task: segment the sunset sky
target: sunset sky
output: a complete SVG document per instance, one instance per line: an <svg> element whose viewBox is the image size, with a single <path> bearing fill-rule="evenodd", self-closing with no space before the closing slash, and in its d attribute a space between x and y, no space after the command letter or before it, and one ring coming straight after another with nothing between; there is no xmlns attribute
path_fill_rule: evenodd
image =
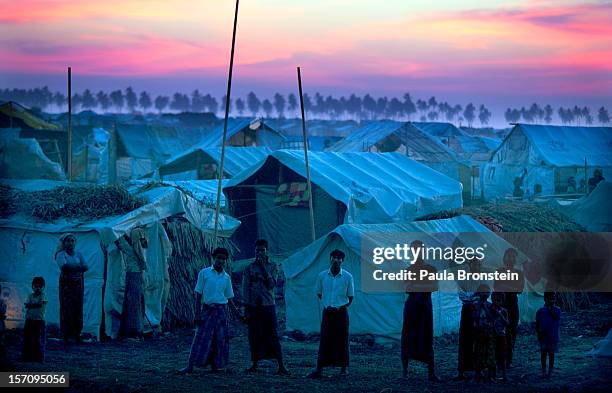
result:
<svg viewBox="0 0 612 393"><path fill-rule="evenodd" d="M277 91L287 93L296 91L295 66L301 65L307 90L331 94L370 93L374 95L400 96L406 91L424 99L432 95L454 102L481 102L496 106L509 104L528 105L535 100L551 104L582 103L595 106L612 104L612 1L490 1L298 0L242 0L240 4L235 65L234 94L243 95L252 90L263 97ZM219 96L223 94L227 76L234 5L232 0L119 1L115 0L34 0L10 1L0 0L0 87L31 87L46 84L52 89L65 89L65 70L68 65L73 67L75 90L125 88L146 89L156 94L199 89Z"/></svg>

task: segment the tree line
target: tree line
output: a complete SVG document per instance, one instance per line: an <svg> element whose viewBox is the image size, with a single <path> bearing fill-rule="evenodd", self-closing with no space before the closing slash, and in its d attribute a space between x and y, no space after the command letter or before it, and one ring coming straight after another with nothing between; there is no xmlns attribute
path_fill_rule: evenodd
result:
<svg viewBox="0 0 612 393"><path fill-rule="evenodd" d="M492 116L491 111L483 104L477 106L470 102L464 106L443 101L438 101L434 95L427 100L414 98L407 92L401 97L374 97L370 94L335 97L330 95L325 96L317 92L312 95L304 94L304 105L309 118L340 120L353 119L375 120L380 119L429 121L444 121L467 125L471 127L478 122L483 126L488 126ZM123 90L119 89L108 92L103 91L93 92L89 88L72 96L73 113L83 110L97 110L103 113L113 112L118 113L155 112L162 113L166 111L187 112L211 112L218 115L225 112L225 95L219 100L210 94L204 94L196 89L190 94L177 92L172 95L152 95L146 91L136 92L131 86ZM299 116L299 103L295 94L284 95L277 93L271 98L260 98L253 91L230 102L231 114L240 116L295 117ZM52 110L66 111L67 105L67 96L60 92L51 92L47 86L41 88L27 89L0 89L0 101L12 100L27 106L45 111ZM529 123L552 123L555 112L551 105L541 106L535 103L528 108L508 108L503 115L509 124L521 121ZM593 124L594 120L589 108L576 106L572 108L558 108L557 113L558 117L563 124ZM610 119L606 108L601 107L596 115L600 124L608 124Z"/></svg>
<svg viewBox="0 0 612 393"><path fill-rule="evenodd" d="M521 107L520 109L516 108L508 108L504 113L505 120L510 123L517 123L521 121L528 123L548 124L552 123L555 112L551 105L547 105L543 107L539 106L537 103L533 103L529 108ZM569 107L568 108L560 107L557 110L557 114L560 121L565 125L569 125L573 124L578 125L593 125L595 120L590 108L585 106L581 107L575 105L573 108ZM610 123L610 117L607 109L602 106L597 110L597 121L604 126Z"/></svg>

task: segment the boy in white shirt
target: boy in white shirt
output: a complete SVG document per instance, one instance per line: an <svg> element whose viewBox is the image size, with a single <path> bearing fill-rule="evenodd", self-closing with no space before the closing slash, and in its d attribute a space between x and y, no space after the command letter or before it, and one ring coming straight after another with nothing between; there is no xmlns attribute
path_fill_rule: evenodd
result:
<svg viewBox="0 0 612 393"><path fill-rule="evenodd" d="M320 343L316 370L309 374L309 378L320 378L323 367L341 367L341 375L346 375L349 362L349 323L348 308L354 299L354 281L352 275L340 267L346 255L341 251L337 249L330 252L330 269L323 271L318 275L316 285L316 293L323 306Z"/></svg>

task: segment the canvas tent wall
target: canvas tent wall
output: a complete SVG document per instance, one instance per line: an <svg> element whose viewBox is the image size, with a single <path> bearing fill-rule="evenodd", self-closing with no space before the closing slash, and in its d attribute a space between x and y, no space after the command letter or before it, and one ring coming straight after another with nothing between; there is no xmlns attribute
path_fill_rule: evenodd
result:
<svg viewBox="0 0 612 393"><path fill-rule="evenodd" d="M147 263L145 300L146 312L145 328L156 328L160 323L168 290L167 263L171 250L167 235L160 222L163 218L180 214L196 227L209 232L213 229L213 210L203 209L199 203L172 187L150 189L140 195L149 203L122 216L86 222L59 220L51 224L33 222L30 218L18 216L0 220L0 235L4 241L0 243L0 280L9 307L7 324L11 327L21 326L23 322L23 302L31 287L32 276L42 275L47 283L47 295L49 299L46 315L47 324L59 324L59 305L58 292L59 270L52 257L62 233L73 232L77 238L77 250L83 254L90 269L85 273L84 332L98 337L104 313L105 332L112 337L117 337L122 306L125 282L122 257L114 245L113 241L136 226L145 226L148 236ZM239 222L222 215L221 236L230 236ZM49 182L43 186L24 181L20 186L40 189L54 184Z"/></svg>
<svg viewBox="0 0 612 393"><path fill-rule="evenodd" d="M268 124L268 122L260 118L252 119L238 118L240 119L229 119L228 122L226 138L226 146L242 147L263 146L273 149L278 149L285 139L283 134ZM220 147L222 144L224 125L223 121L220 124L206 133L198 143L199 146L206 147Z"/></svg>
<svg viewBox="0 0 612 393"><path fill-rule="evenodd" d="M422 130L417 123L408 122L408 123L387 120L367 122L352 131L348 136L331 147L328 151L343 152L359 151L382 152L399 152L418 162L422 163L443 174L461 182L463 186L464 198L468 198L472 189L469 163L462 160L448 147L440 142L437 138Z"/></svg>
<svg viewBox="0 0 612 393"><path fill-rule="evenodd" d="M372 223L410 221L417 217L438 211L462 207L461 186L458 182L443 175L398 153L351 153L309 152L310 171L313 187L313 200L316 235L321 236L342 223ZM311 242L310 222L305 180L305 166L303 152L292 150L280 150L274 152L264 161L228 181L224 190L231 214L241 220L242 224L234 237L242 252L241 257L251 257L254 242L258 236L270 239L270 252L279 256L283 256Z"/></svg>
<svg viewBox="0 0 612 393"><path fill-rule="evenodd" d="M166 181L160 182L162 185L175 187L193 197L207 206L213 208L216 206L218 184L218 180L178 180L176 181ZM126 186L130 193L134 193L155 183L155 181L145 180L134 180L129 182ZM222 192L220 200L221 208L225 207L225 197ZM222 188L227 184L228 180L224 179L222 182Z"/></svg>
<svg viewBox="0 0 612 393"><path fill-rule="evenodd" d="M169 160L158 168L159 176L162 180L208 180L217 178L218 169L220 165L221 147L204 147L199 145L189 149L185 152ZM266 158L271 151L268 147L233 147L229 146L225 148L224 169L224 178L232 178L242 171L254 165L260 161Z"/></svg>
<svg viewBox="0 0 612 393"><path fill-rule="evenodd" d="M601 181L591 193L581 198L566 206L558 206L561 212L569 216L575 222L581 225L591 232L612 232L612 204L609 202L612 201L612 181Z"/></svg>
<svg viewBox="0 0 612 393"><path fill-rule="evenodd" d="M453 234L470 233L474 245L486 239L488 247L486 253L486 266L493 269L501 265L504 251L511 245L495 235L482 225L468 216L459 216L455 218L407 223L373 224L346 224L340 226L325 236L287 258L281 265L285 276L286 325L288 330L299 330L305 333L318 333L320 329L320 315L322 310L315 293L315 281L318 274L329 269L329 253L337 248L345 252L346 256L342 267L352 273L355 283L355 297L353 303L349 309L351 334L371 334L398 339L401 334L403 315L403 308L406 298L406 293L391 292L371 292L362 290L361 264L369 258L371 264L371 255L366 256L362 255L362 241L376 232L381 240L388 234L392 240L397 240L393 235L399 233L405 234L405 240L408 244L417 238L429 246L438 246L431 233L445 233ZM432 297L434 321L434 334L439 335L458 331L461 311L461 305L454 282L447 281L445 291L433 292ZM541 302L536 294L529 293L518 296L522 321L532 321ZM432 264L441 270L449 266L433 261ZM389 243L380 245L388 248ZM479 240L478 234L482 234L483 238Z"/></svg>
<svg viewBox="0 0 612 393"><path fill-rule="evenodd" d="M579 187L581 181L586 181L592 176L594 168L601 168L605 177L612 177L612 127L575 127L517 124L495 152L484 168L483 183L484 194L487 199L512 195L514 188L513 182L516 177L520 178L523 172L527 170L522 189L532 195L536 186L541 187L542 195L552 195L566 192L568 188L568 178L574 177ZM585 179L585 160L587 172Z"/></svg>
<svg viewBox="0 0 612 393"><path fill-rule="evenodd" d="M37 140L33 139L9 138L0 137L0 178L11 179L37 179L60 180L65 179L65 175L62 169L61 165L49 159L42 150Z"/></svg>

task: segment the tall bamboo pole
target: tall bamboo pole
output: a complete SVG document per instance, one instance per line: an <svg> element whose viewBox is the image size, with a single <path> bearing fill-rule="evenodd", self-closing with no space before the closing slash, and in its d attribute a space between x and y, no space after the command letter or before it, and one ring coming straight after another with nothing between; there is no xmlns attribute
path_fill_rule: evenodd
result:
<svg viewBox="0 0 612 393"><path fill-rule="evenodd" d="M72 107L71 103L72 99L71 90L71 67L68 67L68 130L67 153L67 169L68 181L72 181Z"/></svg>
<svg viewBox="0 0 612 393"><path fill-rule="evenodd" d="M235 44L236 35L239 4L239 0L236 1L231 49L229 71L225 104L225 110L223 134L222 140L221 151L220 166L218 172L218 181L216 205L214 232L215 247L217 244L217 239L219 220L221 195L222 189L222 182L224 170L224 159L226 139L230 104L231 87L233 68Z"/></svg>
<svg viewBox="0 0 612 393"><path fill-rule="evenodd" d="M309 196L309 205L311 228L312 237L313 243L316 239L315 226L314 222L314 218L313 203L312 198L313 198L311 181L309 168L308 151L308 141L305 120L305 113L303 96L302 89L301 72L300 67L297 67L297 71L299 92L300 99L301 113L302 125L304 149L305 164L306 168L307 188L307 192Z"/></svg>

